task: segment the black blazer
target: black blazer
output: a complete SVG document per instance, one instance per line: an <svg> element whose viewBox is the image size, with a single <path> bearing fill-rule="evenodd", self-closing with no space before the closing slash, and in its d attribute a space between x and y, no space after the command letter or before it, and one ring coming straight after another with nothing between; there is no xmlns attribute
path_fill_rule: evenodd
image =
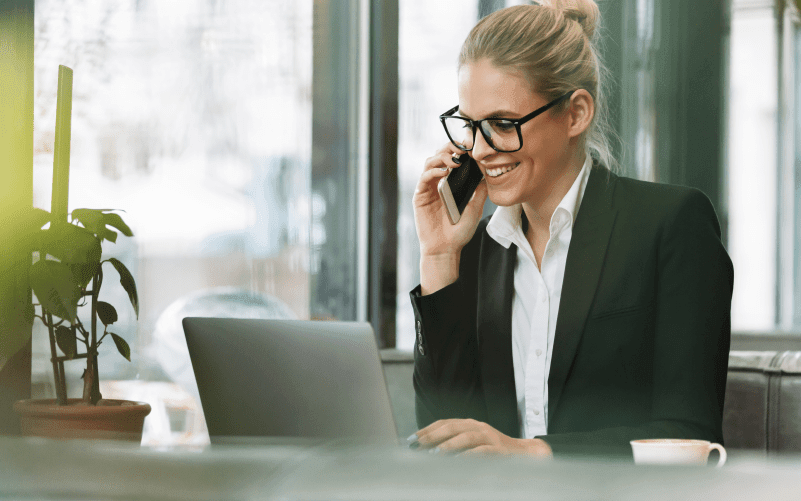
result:
<svg viewBox="0 0 801 501"><path fill-rule="evenodd" d="M722 415L728 362L733 267L720 239L720 228L712 204L700 191L690 188L651 183L616 176L601 166L592 168L573 229L567 257L548 383L548 434L542 437L555 453L631 455L629 440L644 438L693 438L722 442ZM458 281L424 298L417 287L411 294L417 331L414 374L417 424L421 428L441 418L471 418L486 422L512 438L520 435L512 357L512 304L517 247L504 248L486 233L487 217L462 251Z"/></svg>

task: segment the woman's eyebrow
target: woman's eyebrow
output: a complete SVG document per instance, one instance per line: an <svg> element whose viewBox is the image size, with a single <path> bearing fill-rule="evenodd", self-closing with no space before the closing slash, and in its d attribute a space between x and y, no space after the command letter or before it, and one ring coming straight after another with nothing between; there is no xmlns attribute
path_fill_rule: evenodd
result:
<svg viewBox="0 0 801 501"><path fill-rule="evenodd" d="M504 118L518 118L514 115L518 115L518 113L512 111L506 110L497 110L486 116L485 119ZM473 118L467 115L460 109L459 113L462 117L471 119Z"/></svg>

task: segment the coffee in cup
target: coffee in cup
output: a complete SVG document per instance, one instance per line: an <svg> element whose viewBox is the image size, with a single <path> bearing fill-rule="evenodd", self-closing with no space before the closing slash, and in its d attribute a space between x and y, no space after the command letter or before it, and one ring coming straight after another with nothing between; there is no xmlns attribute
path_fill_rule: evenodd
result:
<svg viewBox="0 0 801 501"><path fill-rule="evenodd" d="M726 461L727 455L724 447L719 444L702 440L680 439L645 439L631 441L635 464L671 464L706 465L710 451L714 449L719 451L720 457L716 466L720 468Z"/></svg>

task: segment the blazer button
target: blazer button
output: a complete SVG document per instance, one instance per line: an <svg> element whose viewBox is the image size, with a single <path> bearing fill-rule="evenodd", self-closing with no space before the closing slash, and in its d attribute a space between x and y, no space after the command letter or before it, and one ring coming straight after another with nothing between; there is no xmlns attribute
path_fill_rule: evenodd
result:
<svg viewBox="0 0 801 501"><path fill-rule="evenodd" d="M418 343L418 351L421 356L425 356L425 351L423 345L424 344Z"/></svg>
<svg viewBox="0 0 801 501"><path fill-rule="evenodd" d="M421 320L417 320L416 323L416 331L418 335L421 334L422 330Z"/></svg>

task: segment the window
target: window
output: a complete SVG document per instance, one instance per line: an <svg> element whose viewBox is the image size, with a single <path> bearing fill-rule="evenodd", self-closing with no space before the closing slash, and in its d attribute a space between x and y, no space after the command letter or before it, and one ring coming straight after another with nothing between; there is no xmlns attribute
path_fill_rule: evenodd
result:
<svg viewBox="0 0 801 501"><path fill-rule="evenodd" d="M120 316L115 332L126 338L133 350L130 364L107 345L100 352L101 390L106 398L118 395L152 402L154 415L146 422L145 443L203 442L206 438L190 382L193 378L179 319L188 314L207 314L309 318L310 230L313 208L310 192L312 49L312 1L248 0L162 2L135 0L100 2L37 0L35 16L35 108L34 205L49 210L58 64L74 68L70 196L70 210L80 207L121 209L135 236L104 248L104 254L119 257L135 275L141 303L138 323L123 292L108 275L101 296L119 308ZM34 396L53 395L46 332L38 328L34 333ZM81 363L67 364L70 396L80 396Z"/></svg>
<svg viewBox="0 0 801 501"><path fill-rule="evenodd" d="M735 283L732 310L732 329L738 331L801 330L801 276L799 272L800 234L798 230L801 199L798 124L799 24L797 11L790 3L753 0L734 0L732 6L728 109L727 170L729 209L729 249L735 268Z"/></svg>
<svg viewBox="0 0 801 501"><path fill-rule="evenodd" d="M399 23L399 98L398 161L399 192L398 211L397 349L411 351L414 344L414 317L408 294L419 282L419 244L416 234L411 201L426 159L445 144L448 140L438 119L438 115L458 102L457 87L457 59L462 43L478 18L478 2L433 2L421 0L405 0L400 2Z"/></svg>

